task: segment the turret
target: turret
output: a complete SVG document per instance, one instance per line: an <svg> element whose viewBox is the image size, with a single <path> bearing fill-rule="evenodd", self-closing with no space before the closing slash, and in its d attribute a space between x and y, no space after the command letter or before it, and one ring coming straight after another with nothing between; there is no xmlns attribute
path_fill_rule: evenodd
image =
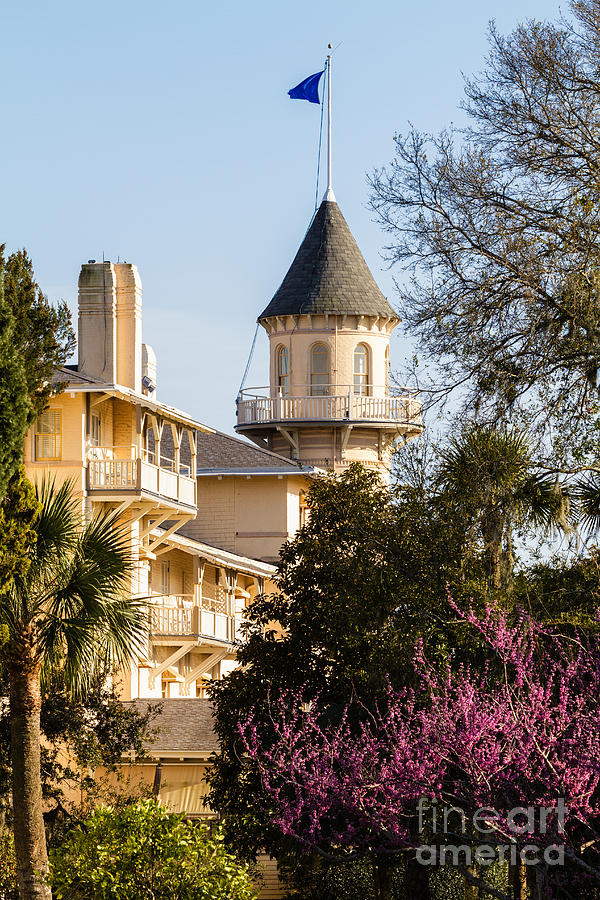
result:
<svg viewBox="0 0 600 900"><path fill-rule="evenodd" d="M421 405L413 392L389 389L389 345L391 332L400 320L377 286L335 200L325 199L317 212L291 266L274 297L258 318L270 341L270 386L243 391L238 399L236 430L263 446L304 463L340 471L355 459L388 475L391 451L397 439L407 440L421 432Z"/></svg>

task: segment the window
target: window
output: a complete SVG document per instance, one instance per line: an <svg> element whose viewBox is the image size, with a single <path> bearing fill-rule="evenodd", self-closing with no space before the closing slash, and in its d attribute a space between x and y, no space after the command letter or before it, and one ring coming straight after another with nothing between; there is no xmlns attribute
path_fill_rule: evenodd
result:
<svg viewBox="0 0 600 900"><path fill-rule="evenodd" d="M311 348L310 357L310 394L313 396L323 396L328 394L329 378L329 350L327 346L323 344L316 344Z"/></svg>
<svg viewBox="0 0 600 900"><path fill-rule="evenodd" d="M386 391L389 391L390 379L390 354L389 345L387 345L385 353L385 383Z"/></svg>
<svg viewBox="0 0 600 900"><path fill-rule="evenodd" d="M308 522L309 518L309 509L306 498L306 495L304 491L300 491L299 496L299 527L301 528L305 527Z"/></svg>
<svg viewBox="0 0 600 900"><path fill-rule="evenodd" d="M99 414L95 413L91 413L90 420L89 443L91 447L99 447L101 444L101 419Z"/></svg>
<svg viewBox="0 0 600 900"><path fill-rule="evenodd" d="M279 346L277 353L277 383L280 394L284 396L288 395L289 385L289 352L288 348L284 346Z"/></svg>
<svg viewBox="0 0 600 900"><path fill-rule="evenodd" d="M161 562L161 595L170 595L170 567L169 562Z"/></svg>
<svg viewBox="0 0 600 900"><path fill-rule="evenodd" d="M369 389L369 351L366 345L362 344L358 344L354 352L353 374L354 388L354 394L364 396L368 395Z"/></svg>
<svg viewBox="0 0 600 900"><path fill-rule="evenodd" d="M60 460L62 457L62 435L61 410L55 409L50 409L43 412L41 416L36 420L35 431L35 456L36 460Z"/></svg>

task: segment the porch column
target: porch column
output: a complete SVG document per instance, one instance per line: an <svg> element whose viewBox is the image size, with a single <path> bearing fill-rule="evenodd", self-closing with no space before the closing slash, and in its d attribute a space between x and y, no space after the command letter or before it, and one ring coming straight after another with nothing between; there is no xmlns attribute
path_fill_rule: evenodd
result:
<svg viewBox="0 0 600 900"><path fill-rule="evenodd" d="M225 574L227 593L227 609L226 607L227 614L231 616L235 614L235 589L237 581L237 571L233 569L227 568L225 570Z"/></svg>
<svg viewBox="0 0 600 900"><path fill-rule="evenodd" d="M175 474L180 475L181 451L181 444L183 433L183 428L175 424L171 423L171 431L173 439L174 449L174 468Z"/></svg>
<svg viewBox="0 0 600 900"><path fill-rule="evenodd" d="M197 459L197 448L196 435L194 430L190 429L187 433L188 433L188 438L190 449L191 459L190 470L190 477L194 479L196 478Z"/></svg>
<svg viewBox="0 0 600 900"><path fill-rule="evenodd" d="M205 567L205 560L199 557L194 557L193 567L194 589L194 603L198 606L202 606L202 592Z"/></svg>

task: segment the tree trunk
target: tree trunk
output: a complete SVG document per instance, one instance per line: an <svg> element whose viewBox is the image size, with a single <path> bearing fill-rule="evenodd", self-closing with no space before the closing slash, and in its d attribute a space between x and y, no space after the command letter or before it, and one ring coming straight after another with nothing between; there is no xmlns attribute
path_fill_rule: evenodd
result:
<svg viewBox="0 0 600 900"><path fill-rule="evenodd" d="M479 896L479 888L476 886L469 883L465 877L464 892L464 900L478 900ZM477 875L476 871L474 870L473 866L469 866L468 870L471 875Z"/></svg>
<svg viewBox="0 0 600 900"><path fill-rule="evenodd" d="M510 865L513 896L514 900L528 900L527 869L526 865L522 860L518 859L515 865Z"/></svg>
<svg viewBox="0 0 600 900"><path fill-rule="evenodd" d="M502 585L502 549L505 526L505 517L498 509L493 506L484 512L481 521L481 530L484 541L484 548L489 585L493 589L500 589Z"/></svg>
<svg viewBox="0 0 600 900"><path fill-rule="evenodd" d="M490 561L490 581L491 587L497 590L501 588L502 584L501 548L497 546L493 546L490 551L489 557Z"/></svg>
<svg viewBox="0 0 600 900"><path fill-rule="evenodd" d="M414 852L409 851L406 856L405 879L405 889L406 897L412 900L431 900L431 896L429 882L429 876L430 868L419 863Z"/></svg>
<svg viewBox="0 0 600 900"><path fill-rule="evenodd" d="M375 893L376 900L391 900L392 880L391 875L391 871L388 860L383 858L383 856L375 854L372 858L373 874Z"/></svg>
<svg viewBox="0 0 600 900"><path fill-rule="evenodd" d="M46 881L48 870L48 861L43 813L40 762L40 720L41 700L39 667L22 661L9 667L12 775L12 783L15 849L20 900L51 900L52 896L50 888Z"/></svg>
<svg viewBox="0 0 600 900"><path fill-rule="evenodd" d="M544 889L545 885L545 874L544 870L541 865L537 865L535 869L535 888L534 892L535 900L543 900L545 893Z"/></svg>

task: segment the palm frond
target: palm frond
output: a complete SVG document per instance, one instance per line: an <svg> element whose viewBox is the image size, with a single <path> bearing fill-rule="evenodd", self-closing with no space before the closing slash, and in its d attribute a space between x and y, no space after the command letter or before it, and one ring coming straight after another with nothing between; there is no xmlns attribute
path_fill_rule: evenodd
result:
<svg viewBox="0 0 600 900"><path fill-rule="evenodd" d="M573 495L576 502L578 523L590 534L597 534L600 530L600 473L592 472L578 481L573 490Z"/></svg>
<svg viewBox="0 0 600 900"><path fill-rule="evenodd" d="M32 629L35 636L35 653L42 666L42 677L47 677L52 670L61 669L66 682L74 691L84 688L94 676L98 668L124 666L141 650L146 636L148 619L146 602L130 598L130 579L133 567L127 534L118 528L114 515L103 513L84 525L80 500L73 493L73 483L66 482L58 487L54 481L46 480L36 490L42 508L37 523L38 542L33 563L24 577L14 582L13 591L0 615L0 621L9 620L10 633L16 636Z"/></svg>
<svg viewBox="0 0 600 900"><path fill-rule="evenodd" d="M560 530L566 533L570 532L573 521L573 513L570 493L566 486L560 484L556 479L544 474L535 473L528 476L515 492L514 497L515 518L522 523L526 523L547 533Z"/></svg>
<svg viewBox="0 0 600 900"><path fill-rule="evenodd" d="M62 575L60 587L55 587L48 599L47 612L40 630L40 640L44 647L44 655L54 665L63 664L66 681L74 688L85 683L98 665L126 665L141 648L147 632L147 614L146 603L128 597L129 577L133 568L126 534L116 527L114 516L104 514L97 517L82 530L71 558Z"/></svg>
<svg viewBox="0 0 600 900"><path fill-rule="evenodd" d="M440 463L437 474L437 479L440 486L458 492L463 492L467 495L487 493L491 492L498 496L513 490L515 485L526 477L531 461L532 452L528 436L516 429L504 430L476 425L449 441L448 445L440 451Z"/></svg>
<svg viewBox="0 0 600 900"><path fill-rule="evenodd" d="M49 557L61 557L72 552L77 540L81 522L81 504L74 494L74 484L72 480L67 480L57 487L54 478L44 478L41 483L35 485L36 497L42 506L37 526L37 541L35 554L37 566L43 568L48 562Z"/></svg>

